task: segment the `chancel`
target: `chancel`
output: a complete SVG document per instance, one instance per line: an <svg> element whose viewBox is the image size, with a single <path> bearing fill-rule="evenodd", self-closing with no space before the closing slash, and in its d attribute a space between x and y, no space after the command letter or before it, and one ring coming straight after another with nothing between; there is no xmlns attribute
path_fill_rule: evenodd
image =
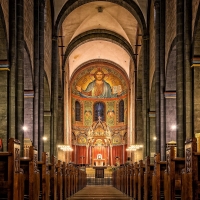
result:
<svg viewBox="0 0 200 200"><path fill-rule="evenodd" d="M20 200L24 199L35 200L98 199L165 199L200 200L200 0L77 0L0 0L0 200Z"/></svg>

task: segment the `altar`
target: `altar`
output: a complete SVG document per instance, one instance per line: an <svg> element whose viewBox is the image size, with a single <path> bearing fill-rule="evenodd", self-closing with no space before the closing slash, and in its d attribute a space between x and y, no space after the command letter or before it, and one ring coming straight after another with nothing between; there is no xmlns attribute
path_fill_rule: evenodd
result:
<svg viewBox="0 0 200 200"><path fill-rule="evenodd" d="M94 166L105 166L105 159L94 159Z"/></svg>

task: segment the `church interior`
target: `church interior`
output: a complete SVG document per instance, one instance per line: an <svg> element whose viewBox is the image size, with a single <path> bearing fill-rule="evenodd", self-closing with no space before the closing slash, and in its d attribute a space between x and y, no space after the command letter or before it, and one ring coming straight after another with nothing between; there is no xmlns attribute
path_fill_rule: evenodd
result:
<svg viewBox="0 0 200 200"><path fill-rule="evenodd" d="M108 199L191 199L200 200L200 0L12 0L0 0L0 188L0 199L34 199L100 199L104 197ZM93 189L99 196L76 196L76 193L87 190L89 186L89 194ZM110 191L114 191L109 198L106 190L99 190L95 185L106 185Z"/></svg>

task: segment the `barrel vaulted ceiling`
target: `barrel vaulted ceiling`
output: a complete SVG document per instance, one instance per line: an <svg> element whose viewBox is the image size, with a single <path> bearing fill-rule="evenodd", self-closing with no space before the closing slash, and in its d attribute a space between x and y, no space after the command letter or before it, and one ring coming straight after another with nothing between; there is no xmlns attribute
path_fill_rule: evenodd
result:
<svg viewBox="0 0 200 200"><path fill-rule="evenodd" d="M64 54L67 59L69 64L69 80L75 70L82 64L93 60L100 59L111 61L122 67L129 77L129 72L130 62L134 55L139 53L138 48L138 44L141 40L137 39L141 32L137 20L128 10L118 4L113 3L106 1L94 1L82 5L76 8L67 15L60 26L59 34L61 35L59 44L62 49L63 50L59 52L62 59ZM67 0L65 0L54 1L55 13L56 18ZM136 1L139 6L145 18L146 14L147 0Z"/></svg>

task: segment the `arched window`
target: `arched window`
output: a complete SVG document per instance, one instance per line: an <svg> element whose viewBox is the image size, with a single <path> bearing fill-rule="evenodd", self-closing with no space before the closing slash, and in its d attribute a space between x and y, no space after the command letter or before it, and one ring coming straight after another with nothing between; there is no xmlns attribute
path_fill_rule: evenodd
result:
<svg viewBox="0 0 200 200"><path fill-rule="evenodd" d="M81 121L81 106L78 100L77 102L76 100L75 105L75 121Z"/></svg>
<svg viewBox="0 0 200 200"><path fill-rule="evenodd" d="M99 116L101 120L104 121L105 121L105 114L104 116L105 110L105 105L102 103L100 102L98 102L94 104L94 121L97 121L99 118Z"/></svg>
<svg viewBox="0 0 200 200"><path fill-rule="evenodd" d="M122 99L119 103L119 122L124 122L124 102Z"/></svg>

